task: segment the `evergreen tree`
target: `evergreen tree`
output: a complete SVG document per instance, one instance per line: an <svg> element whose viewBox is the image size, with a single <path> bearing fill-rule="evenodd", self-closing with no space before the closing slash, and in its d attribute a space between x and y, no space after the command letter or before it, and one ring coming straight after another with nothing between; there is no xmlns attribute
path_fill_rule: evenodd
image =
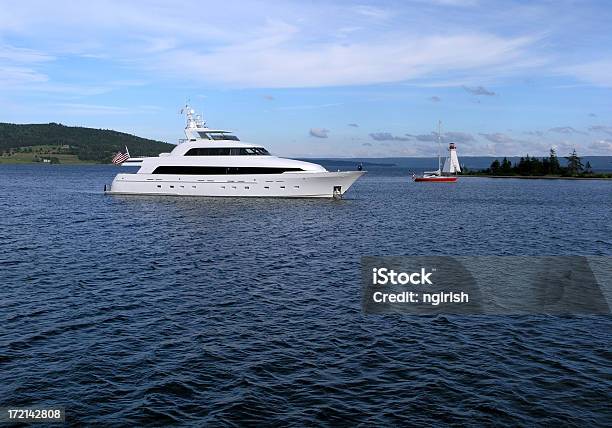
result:
<svg viewBox="0 0 612 428"><path fill-rule="evenodd" d="M549 163L549 173L552 174L556 174L560 173L561 169L560 166L559 161L554 148L550 148Z"/></svg>
<svg viewBox="0 0 612 428"><path fill-rule="evenodd" d="M533 157L531 160L531 174L534 175L542 175L546 173L543 169L543 162L539 158Z"/></svg>
<svg viewBox="0 0 612 428"><path fill-rule="evenodd" d="M587 161L585 168L585 173L588 174L592 174L593 172L592 167L589 161Z"/></svg>
<svg viewBox="0 0 612 428"><path fill-rule="evenodd" d="M527 153L526 157L521 157L517 166L517 172L521 175L530 175L531 165L531 160L528 154Z"/></svg>
<svg viewBox="0 0 612 428"><path fill-rule="evenodd" d="M543 175L550 174L550 159L545 157L541 159L541 174Z"/></svg>
<svg viewBox="0 0 612 428"><path fill-rule="evenodd" d="M502 162L501 165L501 173L505 175L508 175L512 173L512 165L510 161L505 157L504 157Z"/></svg>
<svg viewBox="0 0 612 428"><path fill-rule="evenodd" d="M493 175L499 175L500 173L500 164L499 160L495 159L492 163L490 167L491 173Z"/></svg>
<svg viewBox="0 0 612 428"><path fill-rule="evenodd" d="M573 175L572 176L580 174L583 171L584 167L582 163L581 159L577 154L575 148L572 153L567 157L566 156L567 162L567 168L569 175Z"/></svg>

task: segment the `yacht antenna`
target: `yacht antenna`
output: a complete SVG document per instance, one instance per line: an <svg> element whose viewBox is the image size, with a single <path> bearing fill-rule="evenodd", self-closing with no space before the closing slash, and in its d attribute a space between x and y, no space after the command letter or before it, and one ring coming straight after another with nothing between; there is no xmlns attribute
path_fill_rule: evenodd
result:
<svg viewBox="0 0 612 428"><path fill-rule="evenodd" d="M193 116L195 115L195 110L191 108L190 104L186 104L182 112L184 112L186 116L186 128L193 128L197 127L197 118Z"/></svg>

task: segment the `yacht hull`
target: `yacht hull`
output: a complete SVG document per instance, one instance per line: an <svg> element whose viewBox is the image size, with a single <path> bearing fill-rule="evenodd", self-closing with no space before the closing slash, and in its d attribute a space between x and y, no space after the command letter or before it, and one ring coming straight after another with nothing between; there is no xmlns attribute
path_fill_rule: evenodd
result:
<svg viewBox="0 0 612 428"><path fill-rule="evenodd" d="M302 198L326 198L341 197L365 171L340 171L338 172L295 172L279 174L237 175L176 175L135 173L131 174L118 174L113 181L109 188L105 188L105 194L127 195L203 196L216 197L279 197Z"/></svg>

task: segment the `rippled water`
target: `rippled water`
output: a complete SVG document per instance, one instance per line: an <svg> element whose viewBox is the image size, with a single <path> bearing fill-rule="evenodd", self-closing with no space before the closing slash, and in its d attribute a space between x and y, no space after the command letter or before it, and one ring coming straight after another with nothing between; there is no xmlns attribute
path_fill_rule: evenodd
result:
<svg viewBox="0 0 612 428"><path fill-rule="evenodd" d="M0 267L3 279L0 294L0 406L64 405L69 423L130 425L260 423L300 426L306 424L425 425L445 423L528 425L609 425L612 396L612 319L608 316L572 317L532 316L448 316L426 317L362 315L360 304L359 260L362 255L445 254L474 255L612 255L612 182L463 179L454 185L416 185L392 169L377 169L356 183L345 201L131 197L105 197L100 190L118 171L108 166L45 166L0 166Z"/></svg>

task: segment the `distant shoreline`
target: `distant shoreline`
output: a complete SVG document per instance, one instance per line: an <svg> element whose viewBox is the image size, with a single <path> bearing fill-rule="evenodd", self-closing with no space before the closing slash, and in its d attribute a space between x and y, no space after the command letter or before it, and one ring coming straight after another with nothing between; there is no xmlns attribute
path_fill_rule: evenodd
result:
<svg viewBox="0 0 612 428"><path fill-rule="evenodd" d="M529 179L552 180L612 180L612 177L574 177L552 176L524 176L518 175L508 176L486 175L460 175L457 177L465 178L469 177L474 178L483 178L516 179Z"/></svg>
<svg viewBox="0 0 612 428"><path fill-rule="evenodd" d="M29 161L31 162L16 160L18 161L7 161L4 159L0 159L0 165L61 165L65 166L76 165L112 165L112 163L101 163L90 161L67 161L56 163L35 162Z"/></svg>

